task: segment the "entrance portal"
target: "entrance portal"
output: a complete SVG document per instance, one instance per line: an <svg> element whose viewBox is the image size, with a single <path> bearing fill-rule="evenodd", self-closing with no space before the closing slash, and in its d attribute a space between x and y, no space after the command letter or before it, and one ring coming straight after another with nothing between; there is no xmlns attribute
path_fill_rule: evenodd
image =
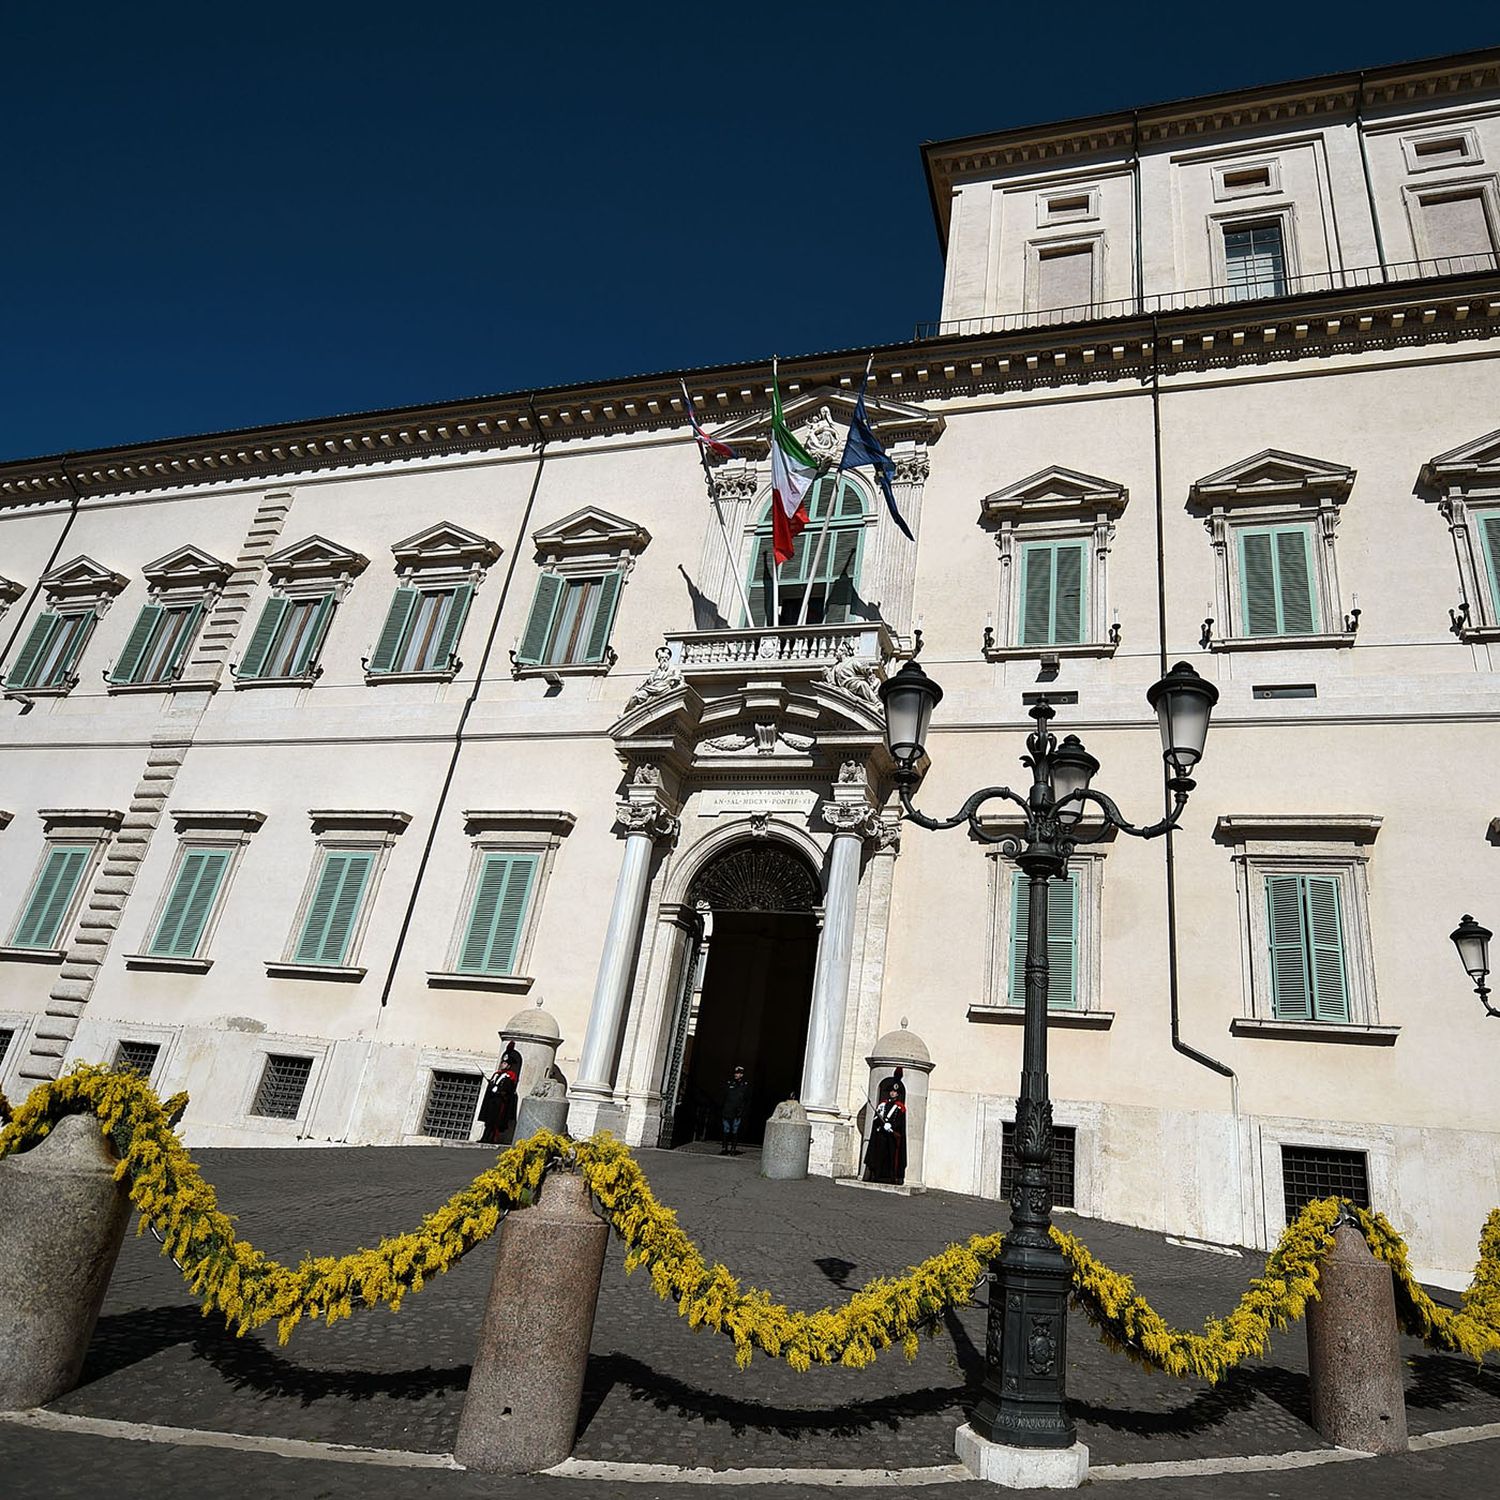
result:
<svg viewBox="0 0 1500 1500"><path fill-rule="evenodd" d="M799 1093L818 942L819 884L810 866L787 846L760 840L728 850L703 871L693 886L692 901L703 914L703 947L707 959L696 964L678 1016L679 1060L672 1145L720 1138L723 1095L734 1066L744 1066L750 1086L750 1100L740 1139L759 1143L766 1120L777 1104Z"/></svg>

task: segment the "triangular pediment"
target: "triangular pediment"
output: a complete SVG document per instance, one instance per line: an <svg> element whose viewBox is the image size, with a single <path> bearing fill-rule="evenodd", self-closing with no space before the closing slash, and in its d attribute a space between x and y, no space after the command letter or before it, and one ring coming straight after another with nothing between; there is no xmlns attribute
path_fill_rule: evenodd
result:
<svg viewBox="0 0 1500 1500"><path fill-rule="evenodd" d="M858 403L858 387L847 389L822 386L783 397L783 413L788 426L802 440L808 432L816 434L830 423L839 431L840 444ZM945 419L921 406L866 392L866 411L872 427L884 445L900 439L933 443L944 431ZM770 408L721 427L713 427L711 406L698 414L714 437L753 456L764 451L769 440ZM816 442L808 448L814 457L821 457Z"/></svg>
<svg viewBox="0 0 1500 1500"><path fill-rule="evenodd" d="M128 579L85 555L81 555L51 570L40 581L49 597L109 596L119 593L128 585Z"/></svg>
<svg viewBox="0 0 1500 1500"><path fill-rule="evenodd" d="M1421 471L1420 484L1436 489L1445 489L1450 485L1471 482L1476 479L1500 483L1500 428L1427 460Z"/></svg>
<svg viewBox="0 0 1500 1500"><path fill-rule="evenodd" d="M1260 503L1265 501L1327 495L1337 500L1346 498L1355 480L1355 471L1347 466L1274 449L1266 449L1200 479L1191 487L1190 496L1194 502L1215 504Z"/></svg>
<svg viewBox="0 0 1500 1500"><path fill-rule="evenodd" d="M192 545L184 545L144 566L141 572L154 589L222 586L232 570L231 565Z"/></svg>
<svg viewBox="0 0 1500 1500"><path fill-rule="evenodd" d="M393 545L391 550L398 562L407 567L430 568L492 563L501 555L502 549L498 543L449 522L439 522Z"/></svg>
<svg viewBox="0 0 1500 1500"><path fill-rule="evenodd" d="M652 537L643 527L599 507L590 505L581 508L556 522L533 533L533 542L538 552L546 554L581 553L599 553L614 554L624 550L639 554L650 542Z"/></svg>
<svg viewBox="0 0 1500 1500"><path fill-rule="evenodd" d="M8 604L19 598L25 591L25 586L19 582L9 579L0 574L0 603Z"/></svg>
<svg viewBox="0 0 1500 1500"><path fill-rule="evenodd" d="M994 518L1089 516L1100 514L1118 515L1124 508L1130 495L1127 488L1106 479L1053 464L986 496L982 504L986 516Z"/></svg>
<svg viewBox="0 0 1500 1500"><path fill-rule="evenodd" d="M273 554L266 559L267 571L273 580L292 578L333 578L358 576L368 565L367 558L320 535L314 534Z"/></svg>

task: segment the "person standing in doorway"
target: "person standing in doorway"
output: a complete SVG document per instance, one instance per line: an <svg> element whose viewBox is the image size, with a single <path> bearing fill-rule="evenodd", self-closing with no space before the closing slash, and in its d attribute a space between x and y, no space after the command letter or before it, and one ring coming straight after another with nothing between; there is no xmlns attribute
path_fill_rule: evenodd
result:
<svg viewBox="0 0 1500 1500"><path fill-rule="evenodd" d="M871 1132L865 1155L865 1182L903 1185L906 1165L906 1112L904 1085L899 1077L891 1076L881 1082L879 1102L872 1117Z"/></svg>
<svg viewBox="0 0 1500 1500"><path fill-rule="evenodd" d="M496 1069L488 1080L478 1113L479 1118L484 1127L482 1141L487 1144L500 1144L505 1131L513 1127L516 1118L519 1075L522 1067L522 1058L514 1043L502 1038L503 1050Z"/></svg>
<svg viewBox="0 0 1500 1500"><path fill-rule="evenodd" d="M739 1155L738 1140L741 1132L743 1118L748 1105L749 1087L744 1068L737 1065L726 1087L721 1113L722 1117L723 1141L720 1155Z"/></svg>

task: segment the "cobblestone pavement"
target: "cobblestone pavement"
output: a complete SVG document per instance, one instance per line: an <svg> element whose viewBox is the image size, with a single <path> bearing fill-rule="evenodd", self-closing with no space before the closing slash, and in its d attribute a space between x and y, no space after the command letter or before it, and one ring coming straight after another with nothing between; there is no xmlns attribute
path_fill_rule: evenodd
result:
<svg viewBox="0 0 1500 1500"><path fill-rule="evenodd" d="M331 1329L305 1325L280 1349L272 1330L238 1340L196 1309L175 1269L150 1237L127 1238L80 1385L52 1410L134 1422L432 1452L451 1450L495 1250L493 1240L407 1302L399 1315L373 1309ZM581 1459L718 1467L908 1468L953 1463L953 1433L977 1384L985 1315L977 1306L953 1315L912 1365L892 1350L870 1371L827 1370L801 1376L768 1359L738 1373L728 1340L692 1331L654 1297L643 1274L625 1278L617 1244L606 1267L576 1455ZM895 1273L947 1243L1004 1222L994 1203L941 1192L906 1199L822 1182L770 1183L758 1178L754 1154L729 1160L686 1153L643 1152L648 1178L708 1255L794 1305L819 1306L880 1273ZM1094 1465L1323 1449L1308 1421L1305 1339L1300 1327L1278 1337L1266 1362L1243 1369L1215 1390L1143 1371L1106 1349L1077 1314L1069 1323L1069 1397ZM404 1229L489 1162L489 1152L456 1148L201 1152L203 1169L248 1240L284 1260L351 1249ZM380 1469L0 1428L5 1494L94 1494L114 1468L173 1471L175 1493L197 1493L192 1475L238 1475L268 1494L406 1493L580 1495L591 1488L581 1480L491 1481L449 1472ZM1062 1216L1107 1263L1130 1274L1169 1321L1192 1325L1231 1306L1260 1262L1169 1245L1161 1235ZM1412 1433L1500 1421L1500 1372L1406 1343L1408 1420ZM1376 1465L1334 1463L1290 1474L1213 1479L1215 1496L1366 1492ZM1500 1473L1500 1442L1388 1460L1406 1494L1447 1474ZM1206 1493L1209 1481L1149 1481L1166 1495ZM647 1500L655 1485L608 1485L609 1492ZM927 1493L960 1498L970 1486L948 1483ZM782 1500L811 1492L782 1484L773 1491Z"/></svg>

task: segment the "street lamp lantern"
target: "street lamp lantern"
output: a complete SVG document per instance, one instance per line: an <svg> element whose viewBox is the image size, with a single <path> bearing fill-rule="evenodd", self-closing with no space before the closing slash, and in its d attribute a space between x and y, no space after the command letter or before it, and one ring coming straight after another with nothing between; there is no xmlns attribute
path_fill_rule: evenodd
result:
<svg viewBox="0 0 1500 1500"><path fill-rule="evenodd" d="M1076 845L1096 842L1116 830L1146 839L1176 828L1194 785L1190 774L1201 758L1217 690L1184 662L1175 666L1146 695L1160 722L1171 807L1164 817L1145 828L1129 824L1111 798L1091 786L1100 764L1071 733L1059 741L1049 727L1056 710L1043 699L1030 707L1034 725L1021 763L1030 771L1031 785L1024 794L1002 785L977 790L952 817L934 820L912 806L928 727L943 690L912 660L879 689L886 711L886 733L905 819L935 831L966 823L977 842L998 844L1028 880L1023 1058L1015 1127L1018 1169L1010 1197L1011 1219L999 1257L991 1265L984 1382L969 1423L980 1439L1008 1446L1057 1449L1073 1446L1077 1434L1065 1403L1066 1324L1072 1273L1051 1238L1053 1125L1047 1070L1048 883L1064 878ZM1007 801L1019 809L1002 828L981 819L980 808L991 801ZM1090 804L1102 814L1097 825L1081 821Z"/></svg>
<svg viewBox="0 0 1500 1500"><path fill-rule="evenodd" d="M913 660L908 660L897 674L880 684L879 693L886 709L886 736L889 749L903 778L916 780L915 763L923 756L928 727L933 710L943 697L943 689Z"/></svg>
<svg viewBox="0 0 1500 1500"><path fill-rule="evenodd" d="M1185 662L1179 662L1147 691L1148 702L1157 713L1163 744L1163 757L1174 773L1173 783L1184 782L1191 788L1191 773L1203 754L1212 710L1218 699L1218 690Z"/></svg>
<svg viewBox="0 0 1500 1500"><path fill-rule="evenodd" d="M1470 915L1465 913L1460 923L1450 936L1465 970L1474 982L1476 992L1488 1015L1500 1015L1500 1011L1490 1005L1488 998L1490 992L1485 982L1489 972L1489 942L1493 934Z"/></svg>

